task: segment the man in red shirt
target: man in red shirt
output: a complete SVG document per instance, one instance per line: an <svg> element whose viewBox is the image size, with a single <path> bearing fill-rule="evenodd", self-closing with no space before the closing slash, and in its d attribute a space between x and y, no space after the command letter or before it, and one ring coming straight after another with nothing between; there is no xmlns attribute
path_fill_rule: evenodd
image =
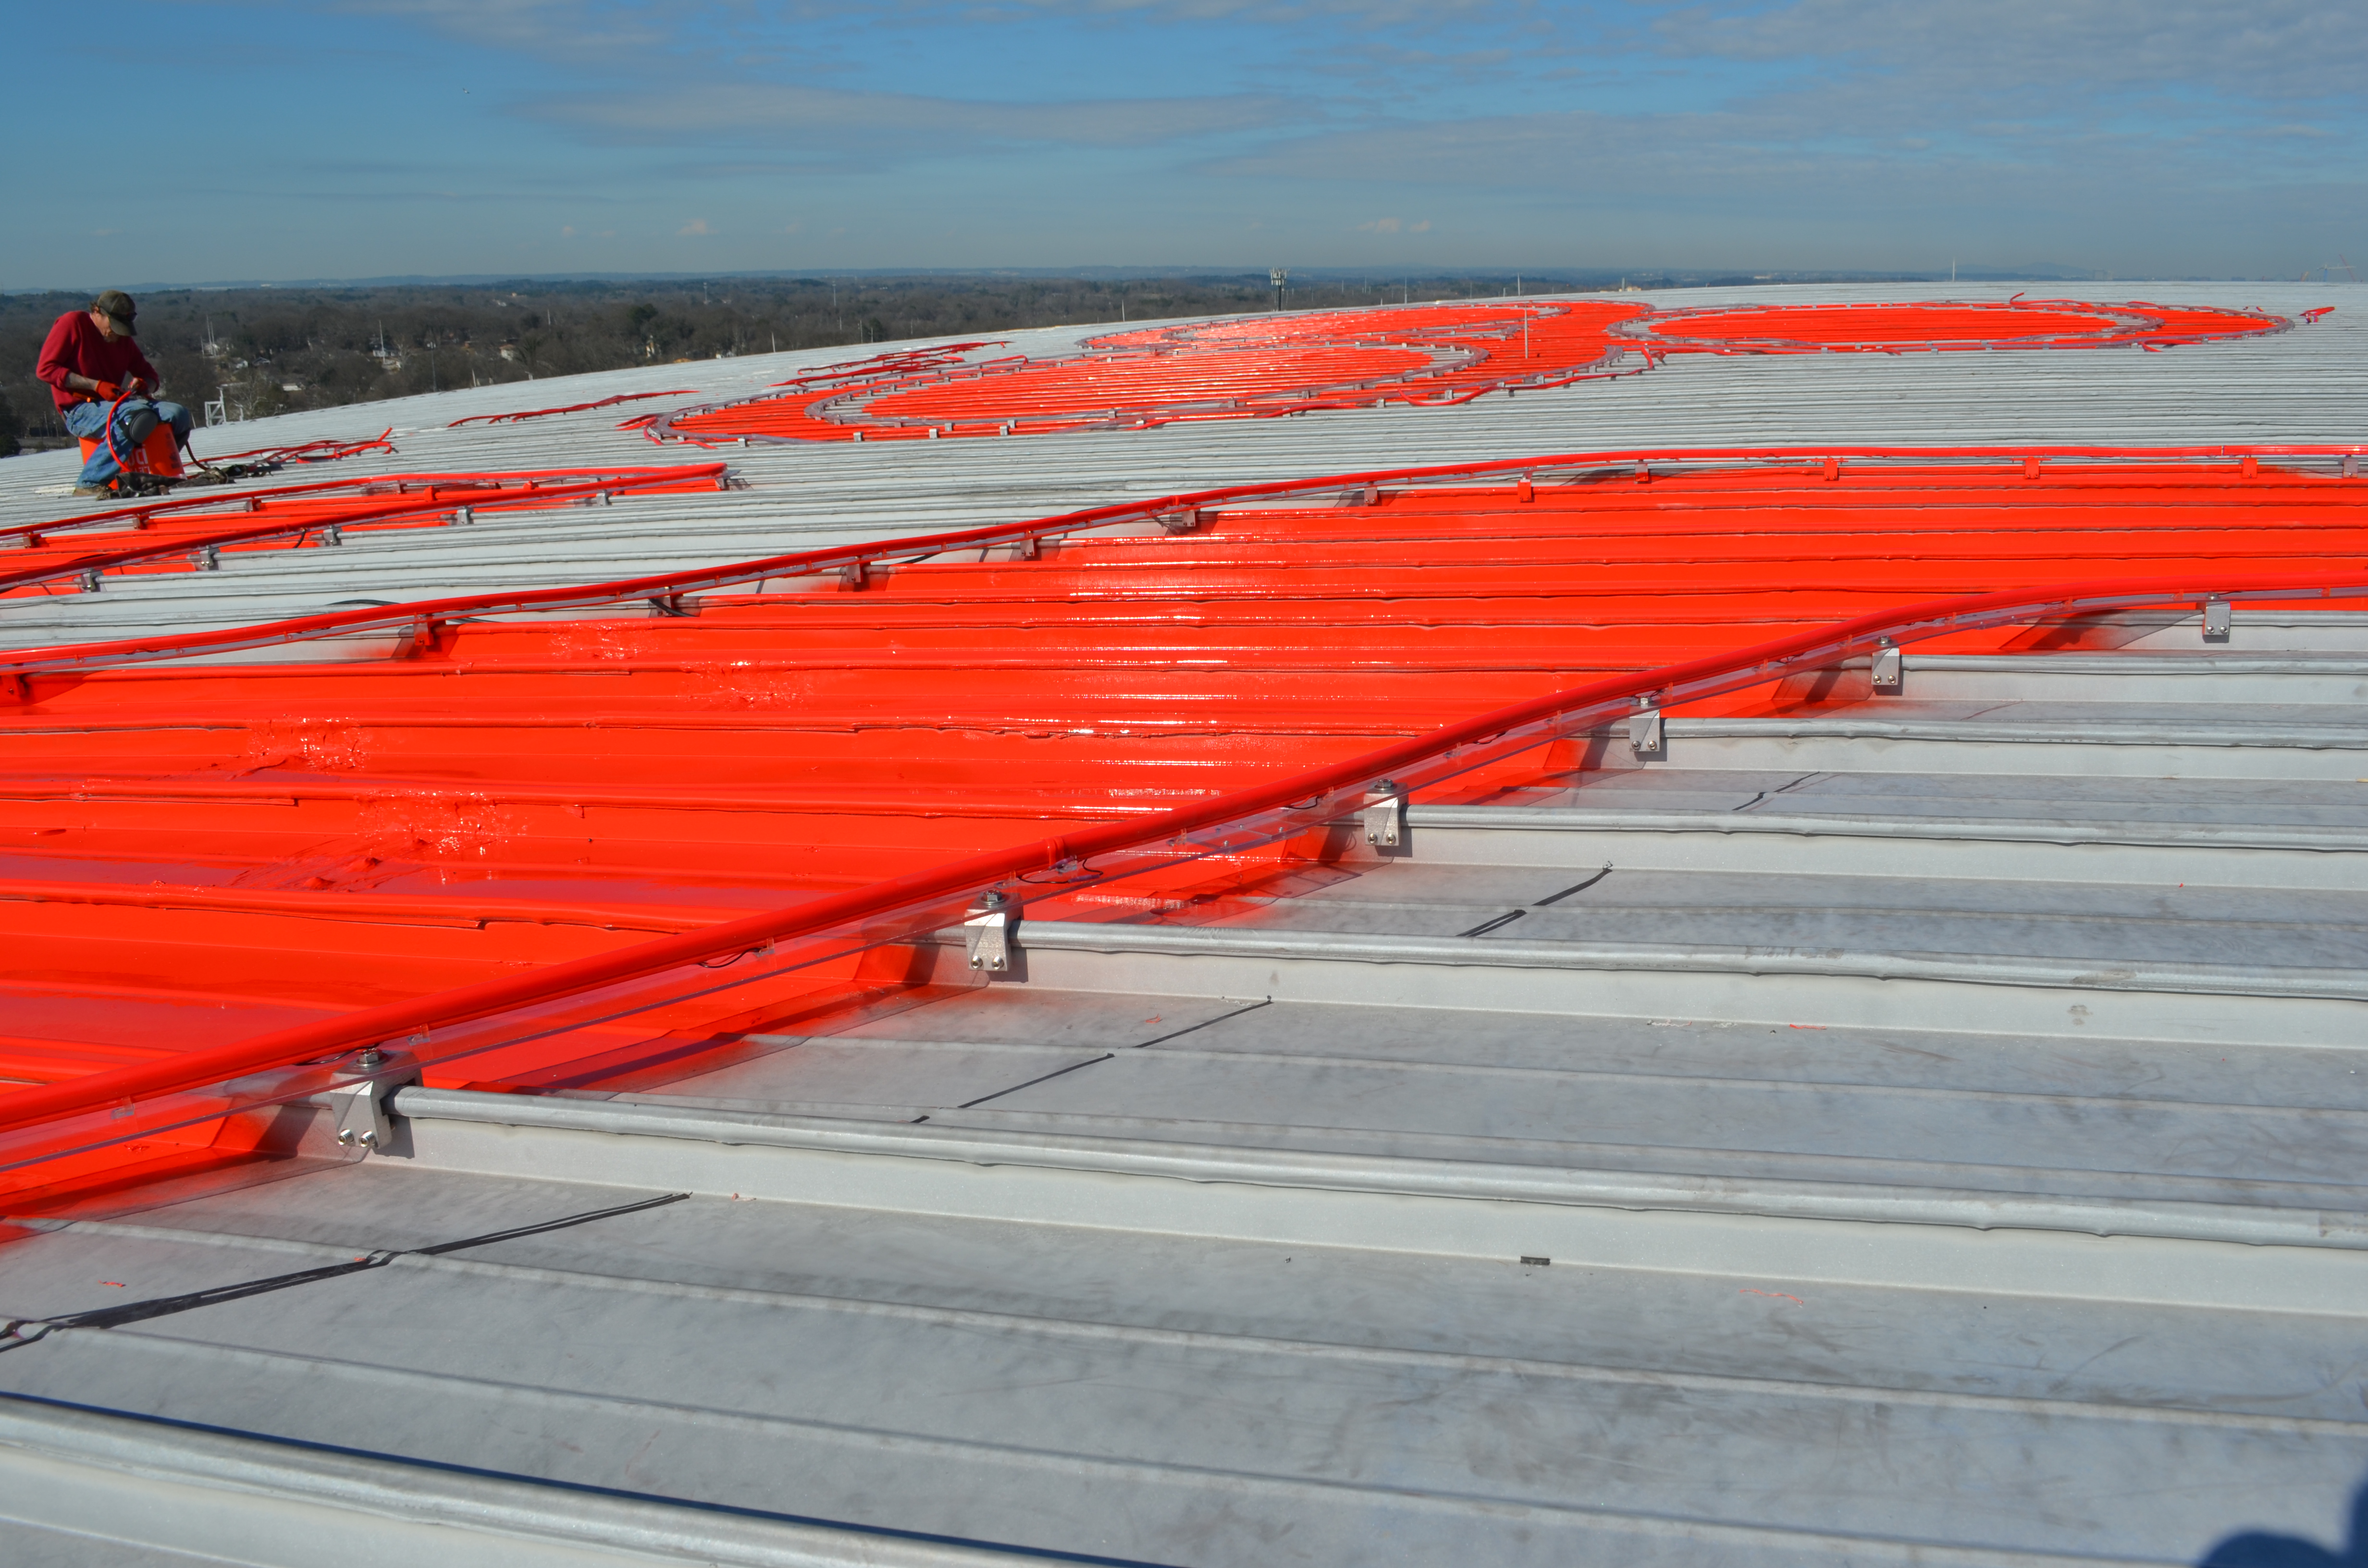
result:
<svg viewBox="0 0 2368 1568"><path fill-rule="evenodd" d="M56 320L42 347L36 375L52 387L53 400L70 434L98 443L78 481L76 494L105 495L122 471L117 456L134 453L160 424L169 424L184 447L194 425L187 408L154 399L162 380L135 343L136 303L123 291L109 290L97 296L86 311L69 312Z"/></svg>

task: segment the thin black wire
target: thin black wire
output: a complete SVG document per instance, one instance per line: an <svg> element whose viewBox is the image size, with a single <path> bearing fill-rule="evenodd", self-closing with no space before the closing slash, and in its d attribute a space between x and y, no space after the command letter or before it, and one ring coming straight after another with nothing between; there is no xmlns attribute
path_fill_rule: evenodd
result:
<svg viewBox="0 0 2368 1568"><path fill-rule="evenodd" d="M374 1251L347 1262L50 1319L12 1321L0 1329L0 1353L31 1344L57 1328L111 1328L381 1267L402 1256L433 1256L536 1234L667 1205L690 1197L689 1192L677 1192L607 1209L418 1248Z"/></svg>

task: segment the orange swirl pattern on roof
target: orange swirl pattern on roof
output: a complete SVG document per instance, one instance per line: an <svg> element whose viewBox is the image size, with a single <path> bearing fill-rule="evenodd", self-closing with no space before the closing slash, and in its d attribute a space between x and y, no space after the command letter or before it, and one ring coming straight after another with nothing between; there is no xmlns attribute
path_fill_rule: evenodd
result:
<svg viewBox="0 0 2368 1568"><path fill-rule="evenodd" d="M1439 406L1645 369L1669 353L1762 354L2135 347L2150 349L2286 330L2285 318L2245 310L2052 301L1731 307L1670 312L1622 301L1497 301L1247 316L1125 331L1087 339L1081 353L1051 358L962 359L960 351L992 346L967 343L827 368L759 397L629 422L656 440L862 441L1148 428L1176 421L1267 417L1386 403Z"/></svg>
<svg viewBox="0 0 2368 1568"><path fill-rule="evenodd" d="M1984 348L2076 348L2130 345L2164 346L2280 331L2289 324L2282 318L2248 311L2049 301L2021 302L1927 302L1793 306L1749 306L1663 312L1633 324L1635 335L1667 345L1672 351L1765 352L1959 350Z"/></svg>
<svg viewBox="0 0 2368 1568"><path fill-rule="evenodd" d="M862 406L869 421L896 423L996 422L1024 409L1035 419L1088 420L1156 411L1174 406L1181 396L1221 407L1274 395L1274 389L1333 388L1379 381L1395 381L1432 370L1440 361L1418 348L1313 345L1186 355L1134 354L1113 356L1092 364L1086 374L1074 363L1055 361L1021 365L994 378L937 383L872 398Z"/></svg>
<svg viewBox="0 0 2368 1568"><path fill-rule="evenodd" d="M1179 420L1264 417L1395 402L1429 405L1463 402L1492 391L1561 385L1584 377L1622 373L1615 361L1634 351L1610 336L1611 326L1645 312L1636 303L1483 303L1241 318L1116 334L1090 340L1084 353L1041 361L1018 358L963 363L907 361L867 377L831 377L749 401L663 417L646 426L654 438L848 440L905 439L1150 426Z"/></svg>

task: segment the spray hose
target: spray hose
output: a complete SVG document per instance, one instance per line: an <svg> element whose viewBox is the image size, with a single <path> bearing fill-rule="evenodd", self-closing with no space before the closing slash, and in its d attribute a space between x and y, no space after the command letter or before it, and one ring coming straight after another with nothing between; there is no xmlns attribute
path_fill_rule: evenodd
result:
<svg viewBox="0 0 2368 1568"><path fill-rule="evenodd" d="M114 402L108 403L104 432L108 453L116 463L120 473L129 475L132 471L117 446L116 430L119 412L123 403L130 399L136 386L137 382L125 382Z"/></svg>

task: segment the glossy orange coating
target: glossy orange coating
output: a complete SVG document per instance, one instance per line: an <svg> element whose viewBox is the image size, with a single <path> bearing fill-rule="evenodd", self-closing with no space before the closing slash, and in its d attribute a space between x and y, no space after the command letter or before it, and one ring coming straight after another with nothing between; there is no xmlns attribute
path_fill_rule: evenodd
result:
<svg viewBox="0 0 2368 1568"><path fill-rule="evenodd" d="M1036 839L1063 824L1120 822L1407 739L1482 711L1916 601L2079 579L2351 569L2368 551L2361 482L2249 459L1952 462L1903 454L1885 460L1590 471L1570 482L1354 485L1333 506L1208 507L1199 532L1073 539L1032 561L944 559L705 600L697 616L459 625L435 650L397 663L125 669L39 681L28 705L0 710L0 925L15 961L0 990L0 1079L52 1085L383 1002L596 954ZM731 1049L734 1029L694 1008L485 1053L429 1079L489 1086L601 1083ZM837 1004L915 982L893 952L853 959L736 1000L746 1020ZM1965 649L2106 645L2123 632L2104 622L1982 631L1956 640ZM1463 783L1464 799L1532 783L1582 759L1549 749ZM1766 685L1693 710L1769 712L1803 700ZM1188 899L1211 870L1108 896Z"/></svg>
<svg viewBox="0 0 2368 1568"><path fill-rule="evenodd" d="M1728 307L1665 312L1634 324L1639 334L1671 346L1728 352L1962 350L2167 346L2259 335L2286 327L2284 319L2248 310L2159 306L2146 303L2104 304L2061 301L2006 302L1929 302Z"/></svg>
<svg viewBox="0 0 2368 1568"><path fill-rule="evenodd" d="M1147 428L1179 420L1258 418L1395 403L1427 407L1565 385L1576 380L1641 371L1667 353L1782 353L2170 346L2284 330L2285 318L2243 310L2054 301L1733 307L1666 311L1630 301L1536 301L1507 300L1243 316L1098 335L1073 356L964 362L954 346L826 369L757 398L632 422L658 439L877 440L1019 435L1090 428Z"/></svg>
<svg viewBox="0 0 2368 1568"><path fill-rule="evenodd" d="M1395 402L1431 405L1458 402L1509 386L1546 387L1604 372L1620 348L1606 334L1611 324L1644 313L1634 302L1478 302L1241 318L1108 335L1089 340L1085 353L1044 359L1012 358L983 363L911 358L879 375L833 380L766 397L661 418L647 426L654 437L697 439L752 437L815 440L878 439L1030 433L1116 426L1141 427L1183 419L1263 417Z"/></svg>
<svg viewBox="0 0 2368 1568"><path fill-rule="evenodd" d="M650 494L713 489L718 469L705 465L695 469L632 467L502 473L407 474L186 494L0 531L0 597L58 593L63 581L84 574L195 571L207 557L256 551L324 547L345 533L450 526L462 507L491 513L585 505L600 494Z"/></svg>

